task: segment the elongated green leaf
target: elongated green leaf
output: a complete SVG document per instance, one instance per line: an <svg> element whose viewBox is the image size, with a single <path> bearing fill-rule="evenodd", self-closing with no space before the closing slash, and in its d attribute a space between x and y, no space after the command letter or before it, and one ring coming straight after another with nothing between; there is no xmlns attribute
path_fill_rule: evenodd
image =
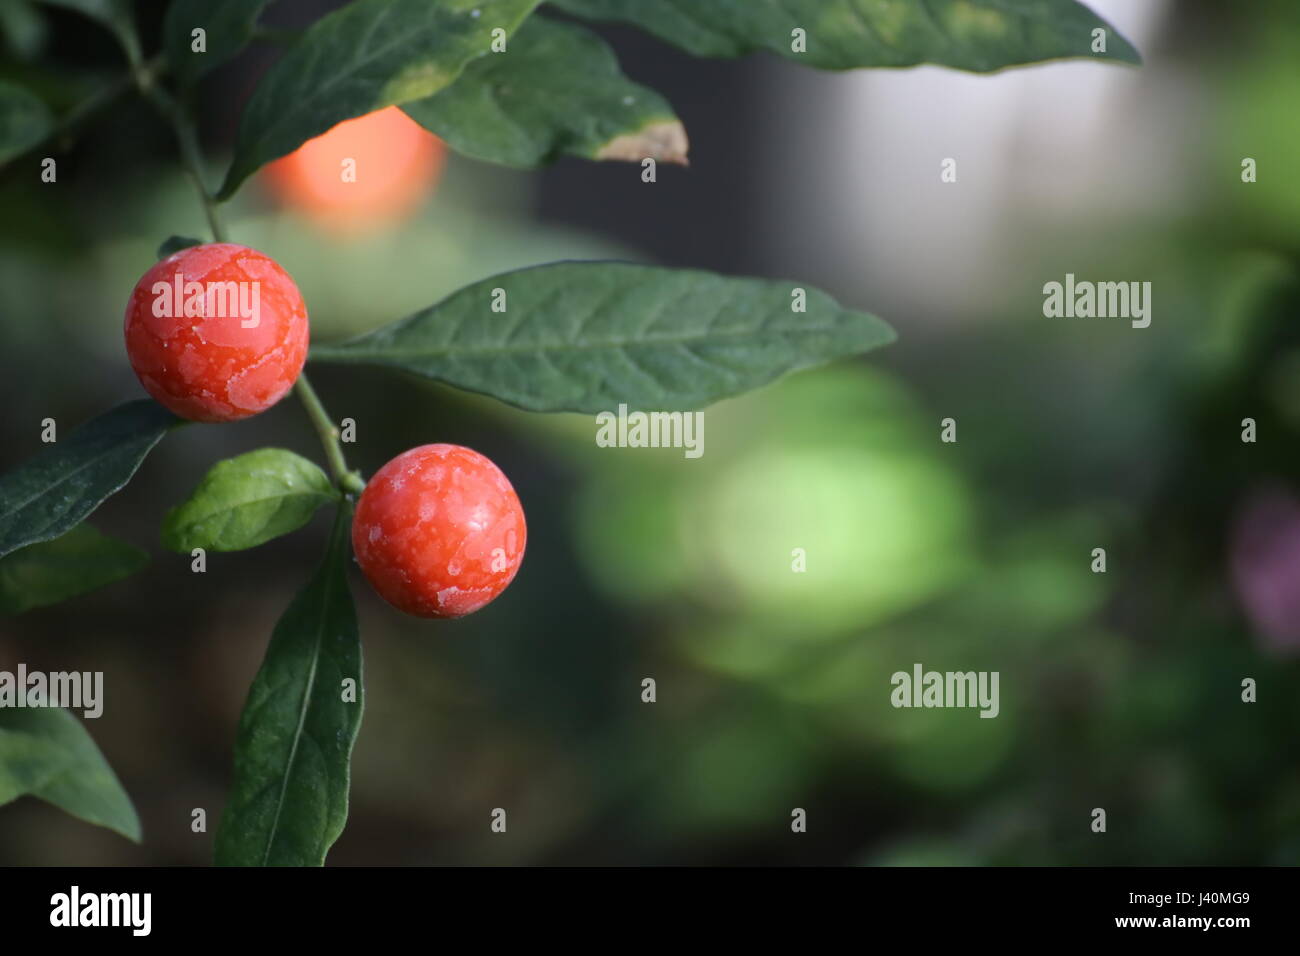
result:
<svg viewBox="0 0 1300 956"><path fill-rule="evenodd" d="M72 528L128 482L150 450L179 420L152 400L129 402L83 425L30 460L0 477L0 557L30 544L55 538Z"/></svg>
<svg viewBox="0 0 1300 956"><path fill-rule="evenodd" d="M363 709L361 652L355 610L345 577L349 553L350 505L341 505L323 565L276 625L264 662L254 681L242 715L236 746L234 789L215 840L217 865L256 865L319 866L343 829L347 816L350 754L359 728ZM356 701L345 700L343 680L355 681Z"/></svg>
<svg viewBox="0 0 1300 956"><path fill-rule="evenodd" d="M594 412L615 409L621 402L640 410L696 408L767 383L784 373L890 343L894 332L875 316L843 309L824 293L788 282L723 277L707 272L608 262L570 262L542 266L493 277L462 289L442 302L394 324L342 344L314 348L314 360L391 366L494 397L528 410ZM803 293L806 311L795 311Z"/></svg>
<svg viewBox="0 0 1300 956"><path fill-rule="evenodd" d="M489 54L495 29L510 35L541 0L358 0L316 22L266 74L244 111L233 161L218 198L231 196L247 176L265 163L288 153L343 121L383 108L431 96L453 82L472 59Z"/></svg>
<svg viewBox="0 0 1300 956"><path fill-rule="evenodd" d="M163 20L163 46L168 62L181 85L190 85L204 74L239 53L251 41L259 16L270 0L173 0ZM197 28L205 31L203 52L195 52L193 32Z"/></svg>
<svg viewBox="0 0 1300 956"><path fill-rule="evenodd" d="M551 0L561 9L587 18L630 22L697 56L733 57L764 50L816 68L839 70L867 67L903 67L926 63L979 72L1065 57L1088 57L1137 63L1141 59L1128 41L1084 5L1073 0ZM1094 28L1106 30L1106 53L1092 53ZM796 52L794 30L805 30L806 52Z"/></svg>
<svg viewBox="0 0 1300 956"><path fill-rule="evenodd" d="M27 546L0 559L0 614L14 615L33 608L55 604L114 582L135 573L148 563L148 554L137 547L102 534L84 522L56 539Z"/></svg>
<svg viewBox="0 0 1300 956"><path fill-rule="evenodd" d="M141 839L140 822L129 798L102 754L81 723L68 711L55 708L23 708L0 706L0 806L27 794L44 800L87 822L108 828L135 842Z"/></svg>
<svg viewBox="0 0 1300 956"><path fill-rule="evenodd" d="M41 142L51 131L53 122L50 110L41 100L25 88L9 83L0 81L0 163L4 163Z"/></svg>
<svg viewBox="0 0 1300 956"><path fill-rule="evenodd" d="M597 36L579 27L534 17L522 26L504 55L485 57L471 63L457 81L436 96L406 104L403 110L459 152L479 159L531 169L567 153L590 159L641 160L648 157L661 161L685 163L687 151L686 132L666 101L654 91L628 80L621 72L613 52Z"/></svg>
<svg viewBox="0 0 1300 956"><path fill-rule="evenodd" d="M304 526L319 507L338 498L328 476L314 463L290 451L272 448L253 451L218 463L208 472L190 498L169 513L163 525L163 545L184 554L197 547L217 551L235 551L253 547Z"/></svg>

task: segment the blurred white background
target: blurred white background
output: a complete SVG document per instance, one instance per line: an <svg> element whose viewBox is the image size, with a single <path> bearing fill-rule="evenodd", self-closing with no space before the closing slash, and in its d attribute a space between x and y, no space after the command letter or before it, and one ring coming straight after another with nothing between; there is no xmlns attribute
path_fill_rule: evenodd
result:
<svg viewBox="0 0 1300 956"><path fill-rule="evenodd" d="M1000 300L1008 285L1039 279L1016 268L1025 248L1025 231L1049 219L1102 225L1113 214L1175 214L1189 187L1189 147L1197 141L1198 85L1179 65L1154 54L1175 13L1167 0L1090 0L1089 5L1146 54L1142 69L1074 59L980 75L929 67L827 74L788 65L771 74L770 150L761 158L780 187L767 194L770 265L775 273L805 276L811 280L840 277L840 288L885 314L901 310L930 325L961 321L971 300ZM941 164L948 156L957 160L957 183L941 183ZM859 288L843 288L843 276L854 276Z"/></svg>

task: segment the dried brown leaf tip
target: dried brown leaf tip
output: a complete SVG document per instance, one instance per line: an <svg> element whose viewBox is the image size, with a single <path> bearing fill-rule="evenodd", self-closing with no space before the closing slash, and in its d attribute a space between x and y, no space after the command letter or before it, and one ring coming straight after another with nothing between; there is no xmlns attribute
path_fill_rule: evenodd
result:
<svg viewBox="0 0 1300 956"><path fill-rule="evenodd" d="M613 139L600 149L595 158L599 160L614 160L639 161L649 158L662 162L689 165L688 159L689 143L685 128L681 122L675 120L652 124L635 133L622 135Z"/></svg>

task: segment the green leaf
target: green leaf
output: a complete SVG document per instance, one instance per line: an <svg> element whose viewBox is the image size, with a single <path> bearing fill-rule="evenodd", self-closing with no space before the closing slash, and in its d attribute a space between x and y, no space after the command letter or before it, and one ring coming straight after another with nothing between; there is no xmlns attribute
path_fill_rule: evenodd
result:
<svg viewBox="0 0 1300 956"><path fill-rule="evenodd" d="M608 262L568 262L535 267L490 278L460 290L442 302L391 325L339 345L315 347L311 357L321 361L391 366L494 397L527 410L593 412L613 410L622 402L638 410L696 408L770 382L781 374L890 343L894 332L875 316L843 309L823 292L806 289L806 312L793 311L797 283L723 277L711 273ZM504 292L505 311L493 311L498 289Z"/></svg>
<svg viewBox="0 0 1300 956"><path fill-rule="evenodd" d="M163 27L163 48L172 71L182 86L190 86L207 72L236 55L252 40L259 17L270 0L173 0L165 16ZM198 28L205 30L205 51L194 52L192 31Z"/></svg>
<svg viewBox="0 0 1300 956"><path fill-rule="evenodd" d="M258 450L219 462L206 475L191 496L166 516L162 534L164 547L185 554L196 548L218 551L234 551L254 547L304 526L320 506L339 498L328 476L314 463L288 450L270 448Z"/></svg>
<svg viewBox="0 0 1300 956"><path fill-rule="evenodd" d="M141 837L140 822L131 801L100 751L81 723L68 711L55 708L0 707L0 806L25 795L35 796L86 822L106 827L137 843Z"/></svg>
<svg viewBox="0 0 1300 956"><path fill-rule="evenodd" d="M406 104L403 110L458 151L474 158L530 169L552 161L566 153L590 159L642 160L648 156L659 161L685 163L688 146L685 130L667 102L657 93L623 76L613 51L593 33L579 27L533 17L520 28L505 54L484 57L470 64L457 81L436 96Z"/></svg>
<svg viewBox="0 0 1300 956"><path fill-rule="evenodd" d="M30 0L9 0L0 4L0 34L9 53L19 60L29 61L34 59L45 49L49 31L44 15L36 10Z"/></svg>
<svg viewBox="0 0 1300 956"><path fill-rule="evenodd" d="M174 253L183 249L205 244L205 240L173 235L161 243L157 251L157 258L161 260Z"/></svg>
<svg viewBox="0 0 1300 956"><path fill-rule="evenodd" d="M242 715L236 744L233 792L217 833L215 858L218 865L252 865L319 866L344 827L347 816L350 754L359 728L363 709L361 652L356 615L345 577L349 554L350 505L339 508L326 557L315 577L296 597L275 628L264 662L254 681ZM343 680L355 680L356 702L343 701Z"/></svg>
<svg viewBox="0 0 1300 956"><path fill-rule="evenodd" d="M0 477L0 558L26 545L55 538L74 527L129 481L147 454L169 429L181 421L150 399L127 403L75 429L68 437L50 445L29 461Z"/></svg>
<svg viewBox="0 0 1300 956"><path fill-rule="evenodd" d="M127 56L128 61L133 64L140 62L140 50L135 26L131 0L43 0L45 4L74 10L100 23L115 35Z"/></svg>
<svg viewBox="0 0 1300 956"><path fill-rule="evenodd" d="M38 144L48 136L53 127L52 115L46 104L25 88L0 80L0 163L6 162Z"/></svg>
<svg viewBox="0 0 1300 956"><path fill-rule="evenodd" d="M343 121L383 108L429 97L453 82L472 59L489 54L495 28L511 34L541 0L358 0L320 19L287 49L283 57L267 72L244 111L232 164L217 198L228 199L248 176L263 164L286 154Z"/></svg>
<svg viewBox="0 0 1300 956"><path fill-rule="evenodd" d="M589 19L627 21L699 57L734 57L765 50L816 68L839 70L867 67L904 67L928 63L981 73L1051 59L1077 57L1137 63L1141 58L1127 40L1085 6L1073 0L706 0L552 0L560 9ZM1107 53L1092 53L1093 29L1107 29ZM793 30L806 30L806 52L793 52Z"/></svg>
<svg viewBox="0 0 1300 956"><path fill-rule="evenodd" d="M122 579L138 571L148 563L148 554L137 547L102 534L84 522L56 539L27 546L0 559L0 614L15 615L30 609L55 604Z"/></svg>

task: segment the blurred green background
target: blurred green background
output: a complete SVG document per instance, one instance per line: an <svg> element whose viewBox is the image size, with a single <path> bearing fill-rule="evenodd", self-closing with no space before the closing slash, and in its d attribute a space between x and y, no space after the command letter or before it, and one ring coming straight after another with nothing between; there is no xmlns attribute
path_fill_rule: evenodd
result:
<svg viewBox="0 0 1300 956"><path fill-rule="evenodd" d="M668 94L692 134L692 166L642 184L637 167L566 162L532 175L451 158L431 200L402 225L343 240L275 206L255 179L230 209L234 239L273 254L299 282L320 342L387 323L493 272L554 259L620 257L806 281L893 323L901 341L883 353L794 376L706 412L705 453L597 448L589 416L539 416L378 370L316 368L312 379L332 413L358 422L349 460L368 474L407 446L462 442L493 457L511 478L529 515L529 550L517 582L487 610L454 624L413 621L391 610L353 575L366 656L367 710L355 754L350 821L331 864L1300 864L1300 128L1300 6L1287 0L1241 3L1095 2L1144 51L1144 68L1056 63L982 78L930 69L827 76L764 57L729 64L692 60L627 29L604 29L631 76ZM269 445L320 457L304 412L292 399L243 424L186 428L170 436L92 522L152 551L145 572L99 592L0 622L0 668L104 671L106 714L87 725L139 808L146 840L138 847L28 798L0 809L0 864L205 864L229 783L236 720L274 622L319 559L329 518L253 551L211 557L203 576L158 545L159 522L218 458ZM53 416L63 429L141 393L122 352L121 315L128 293L168 234L206 235L201 210L176 164L169 132L141 105L123 101L58 148L59 184L41 185L31 156L0 171L0 468L38 452L41 419ZM44 32L11 31L2 70L66 107L121 70L109 37L69 12L46 13ZM1043 318L1041 287L1070 271L1081 278L1153 282L1153 324ZM1001 715L890 707L891 673L926 669L1000 671ZM202 131L210 156L226 156L240 104L273 54L261 46L215 74L203 87ZM269 19L293 27L331 5L282 2ZM141 27L155 33L163 3L142 3ZM958 183L938 183L942 158L958 159ZM958 443L938 441L943 417L958 420ZM508 834L489 832L494 807L508 809ZM1108 833L1089 831L1094 806L1108 810ZM1258 160L1259 182L1241 183L1242 158ZM808 833L790 832L794 807L808 810ZM1258 421L1258 443L1240 441L1242 418ZM1259 681L1258 703L1240 702L1245 677ZM211 832L191 833L191 810L202 807ZM1107 549L1107 573L1089 571L1095 547ZM657 681L658 703L641 703L644 677ZM29 58L39 48L61 66L52 73ZM806 549L807 572L791 573L793 548Z"/></svg>

